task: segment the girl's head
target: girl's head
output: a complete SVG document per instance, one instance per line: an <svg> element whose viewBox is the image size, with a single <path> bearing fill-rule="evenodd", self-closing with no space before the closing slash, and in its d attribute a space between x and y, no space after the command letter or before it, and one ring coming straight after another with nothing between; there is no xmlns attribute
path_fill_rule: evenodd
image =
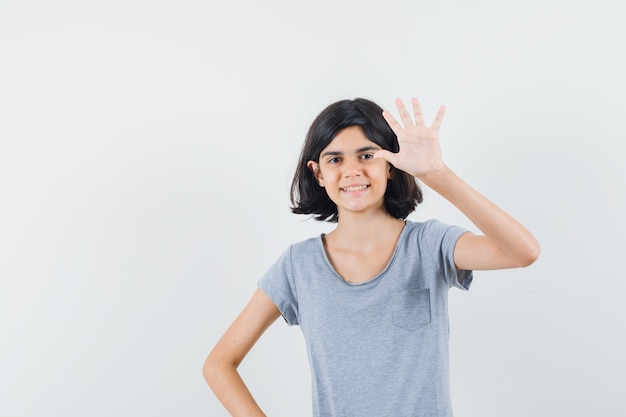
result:
<svg viewBox="0 0 626 417"><path fill-rule="evenodd" d="M340 131L351 126L358 126L369 140L386 150L397 152L399 148L396 136L382 116L383 109L375 103L366 99L359 98L352 100L342 100L328 106L319 114L310 127L305 140L291 187L292 212L298 214L312 214L316 220L338 221L337 207L329 197L325 189L319 185L312 170L308 166L309 161L319 162L320 154L332 141ZM392 166L384 197L384 204L387 211L393 217L404 219L422 202L422 193L414 177Z"/></svg>

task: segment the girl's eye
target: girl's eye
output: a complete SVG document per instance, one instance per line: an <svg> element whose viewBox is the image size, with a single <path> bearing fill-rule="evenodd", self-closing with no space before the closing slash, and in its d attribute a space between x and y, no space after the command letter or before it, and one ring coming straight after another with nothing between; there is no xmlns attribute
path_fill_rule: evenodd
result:
<svg viewBox="0 0 626 417"><path fill-rule="evenodd" d="M366 154L364 154L360 157L363 159L372 159L374 156L374 154L368 153Z"/></svg>
<svg viewBox="0 0 626 417"><path fill-rule="evenodd" d="M328 163L333 164L335 164L339 162L341 160L337 157L333 157L335 158L330 158L328 161Z"/></svg>

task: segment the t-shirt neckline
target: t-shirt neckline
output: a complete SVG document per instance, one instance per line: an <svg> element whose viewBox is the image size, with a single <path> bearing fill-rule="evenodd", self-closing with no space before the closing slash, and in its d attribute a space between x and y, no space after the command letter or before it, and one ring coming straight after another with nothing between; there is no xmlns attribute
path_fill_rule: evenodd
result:
<svg viewBox="0 0 626 417"><path fill-rule="evenodd" d="M380 280L392 266L397 256L397 254L401 245L404 241L404 237L409 227L409 222L405 220L404 225L399 235L395 245L394 251L390 260L382 271L370 280L360 283L353 283L346 280L338 273L332 265L325 250L323 239L326 233L321 233L317 238L319 250L321 251L324 260L327 267L338 281L348 287L365 287L374 284Z"/></svg>

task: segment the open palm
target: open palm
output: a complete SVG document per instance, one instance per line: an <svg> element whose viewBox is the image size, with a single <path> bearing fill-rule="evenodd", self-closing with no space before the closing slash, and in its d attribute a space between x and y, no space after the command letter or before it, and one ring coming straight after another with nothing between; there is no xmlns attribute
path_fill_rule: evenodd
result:
<svg viewBox="0 0 626 417"><path fill-rule="evenodd" d="M385 159L397 168L419 178L438 171L445 167L441 155L441 150L439 142L439 131L445 112L445 107L441 106L432 125L428 127L424 123L421 107L417 98L412 98L413 118L409 114L401 99L397 98L396 104L402 123L398 123L389 111L383 111L383 116L391 128L397 136L399 145L399 152L395 153L385 150L378 151L374 157Z"/></svg>

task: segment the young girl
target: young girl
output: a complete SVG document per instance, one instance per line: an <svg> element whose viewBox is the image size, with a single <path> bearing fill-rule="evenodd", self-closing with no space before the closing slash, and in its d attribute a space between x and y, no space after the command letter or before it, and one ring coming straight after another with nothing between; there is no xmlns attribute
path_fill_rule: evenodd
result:
<svg viewBox="0 0 626 417"><path fill-rule="evenodd" d="M413 118L400 99L396 103L402 124L373 102L363 99L338 101L322 111L309 129L292 185L293 213L314 215L316 219L338 223L332 232L290 246L261 279L251 300L210 353L203 367L204 377L220 401L233 416L264 416L237 372L237 367L264 331L281 315L289 325L299 324L305 338L311 367L313 396L313 415L317 417L381 417L452 416L449 392L448 325L447 293L452 286L467 290L472 280L472 270L500 269L529 266L539 256L539 244L527 229L460 179L442 160L438 134L446 109L441 106L432 126L425 126L419 100L412 98ZM479 235L432 220L421 223L404 220L423 199L416 178L440 194L461 210L484 235Z"/></svg>

